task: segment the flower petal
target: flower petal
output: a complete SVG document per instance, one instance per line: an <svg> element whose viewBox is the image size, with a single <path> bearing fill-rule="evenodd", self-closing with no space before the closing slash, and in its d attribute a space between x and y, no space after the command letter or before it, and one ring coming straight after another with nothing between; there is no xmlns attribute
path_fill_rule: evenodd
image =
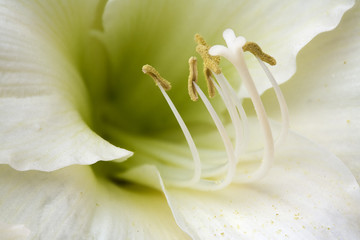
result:
<svg viewBox="0 0 360 240"><path fill-rule="evenodd" d="M231 0L210 2L205 0L193 1L170 2L163 0L155 1L126 1L112 0L106 5L104 15L104 33L102 37L109 54L113 71L113 78L121 81L116 81L114 85L122 94L124 99L130 95L136 104L140 102L149 106L147 99L142 99L145 93L149 93L149 83L143 82L144 77L140 70L142 65L149 63L159 68L166 78L181 87L186 87L186 78L188 73L187 59L195 53L194 34L198 32L203 35L211 45L224 42L221 37L222 31L229 27L234 29L236 33L259 44L263 50L276 58L278 63L273 69L274 74L279 83L285 82L295 73L296 67L295 58L300 49L319 33L333 29L339 22L344 12L353 6L354 0L338 1L333 0L304 2L300 0L283 2L273 1L237 1ZM255 58L251 58L249 65L250 69L254 76L259 92L263 92L271 86ZM183 99L183 93L179 90L176 98ZM241 89L241 95L247 96L246 90ZM237 75L232 79L238 83ZM229 66L225 64L225 73ZM125 81L131 77L132 81ZM153 105L158 108L158 103ZM152 100L160 101L156 98Z"/></svg>
<svg viewBox="0 0 360 240"><path fill-rule="evenodd" d="M358 65L360 59L358 51L360 47L360 24L360 5L358 4L347 13L337 29L331 32L320 35L309 44L299 56L299 71L289 82L281 86L289 106L290 120L293 129L305 136L321 144L337 155L351 170L360 183L360 163L359 159L360 153L360 117L360 86L359 81L360 69ZM272 93L268 91L263 97L268 113L276 119L279 112Z"/></svg>
<svg viewBox="0 0 360 240"><path fill-rule="evenodd" d="M74 164L91 164L100 160L109 160L129 157L131 153L122 149L117 148L101 138L91 130L85 122L90 123L88 98L81 73L80 65L83 52L82 44L85 40L97 6L97 1L54 1L2 1L0 7L0 140L0 163L10 164L14 168L20 170L36 169L48 171Z"/></svg>
<svg viewBox="0 0 360 240"><path fill-rule="evenodd" d="M224 190L213 192L203 192L175 189L170 189L166 192L168 200L179 226L194 239L250 239L355 239L359 238L360 210L358 204L360 200L360 193L359 186L351 174L339 159L307 140L292 133L285 144L277 151L275 165L264 179L256 183L245 185L239 185L233 184Z"/></svg>
<svg viewBox="0 0 360 240"><path fill-rule="evenodd" d="M239 29L237 33L246 37L248 41L252 41L258 43L264 51L274 57L278 64L272 68L273 75L279 84L286 82L296 72L296 56L303 47L317 35L320 33L334 29L340 21L344 13L353 6L355 1L350 0L348 1L310 1L288 1L281 5L276 1L266 1L262 4L252 1L250 1L260 7L253 7L242 16L240 22L243 19L248 19L247 15L254 16L262 16L257 19L251 19L246 22L244 28L234 28ZM247 64L249 67L258 90L260 94L271 87L271 85L263 71L259 66L256 59L252 57ZM240 92L240 96L248 96L246 89L241 87Z"/></svg>
<svg viewBox="0 0 360 240"><path fill-rule="evenodd" d="M72 166L49 173L33 171L23 172L18 172L6 166L0 166L0 173L2 177L0 184L0 210L1 214L0 220L10 224L22 224L32 231L29 239L157 239L161 238L168 239L189 239L186 235L179 229L174 220L170 210L167 206L166 200L161 192L135 185L122 183L117 185L108 181L95 178L89 166Z"/></svg>
<svg viewBox="0 0 360 240"><path fill-rule="evenodd" d="M0 222L0 227L1 239L4 240L23 240L27 239L30 234L30 231L25 226L21 225L12 225L4 224Z"/></svg>

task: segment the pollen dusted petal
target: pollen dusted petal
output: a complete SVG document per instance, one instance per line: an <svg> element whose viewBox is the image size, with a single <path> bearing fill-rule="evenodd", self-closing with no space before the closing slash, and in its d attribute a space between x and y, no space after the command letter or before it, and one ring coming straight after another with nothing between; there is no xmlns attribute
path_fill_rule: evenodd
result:
<svg viewBox="0 0 360 240"><path fill-rule="evenodd" d="M321 144L339 157L349 168L360 183L360 134L360 86L359 82L360 70L360 56L359 52L360 46L360 4L356 4L344 17L337 29L323 34L315 39L311 43L302 53L298 60L299 67L297 73L291 81L283 86L284 94L289 107L292 128L303 135ZM276 119L281 118L269 91L263 96L269 115Z"/></svg>
<svg viewBox="0 0 360 240"><path fill-rule="evenodd" d="M167 198L180 227L194 239L198 240L239 239L245 240L264 239L289 239L293 240L314 239L322 240L329 239L357 239L360 234L359 226L360 222L360 209L358 205L360 199L359 186L341 160L315 144L291 132L289 137L277 154L275 166L264 179L247 186L243 185L233 184L220 191L212 192L187 191L180 189L170 189L166 191Z"/></svg>

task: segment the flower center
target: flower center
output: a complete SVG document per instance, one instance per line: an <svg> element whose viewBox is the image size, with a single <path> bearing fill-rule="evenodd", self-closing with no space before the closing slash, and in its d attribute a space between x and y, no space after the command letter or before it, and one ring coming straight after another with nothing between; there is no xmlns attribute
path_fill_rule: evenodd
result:
<svg viewBox="0 0 360 240"><path fill-rule="evenodd" d="M202 84L198 83L197 60L194 56L189 59L188 93L192 101L196 101L200 98L204 105L192 103L188 99L184 99L184 94L172 95L173 102L167 92L173 86L163 78L155 68L149 65L144 65L142 71L153 79L161 94L156 93L155 89L150 89L145 85L146 90L142 89L144 85L137 85L136 97L127 93L127 87L120 88L125 95L118 99L114 98L112 84L108 84L103 104L96 108L97 132L114 144L135 152L134 156L125 162L119 163L98 163L93 166L95 171L117 180L126 179L127 171L145 164L155 165L158 169L167 186L184 187L208 191L221 189L233 182L244 183L256 181L266 175L274 160L274 148L283 141L287 133L289 123L286 103L279 87L264 62L274 65L276 61L270 56L262 52L261 48L255 43L248 42L242 37L236 37L233 31L229 29L222 34L228 47L218 45L210 47L200 35L195 35L196 50L203 60L203 69L209 97L214 99L210 101L202 90ZM248 118L242 105L242 101L222 72L219 65L220 57L227 59L236 69L251 98L260 124L265 146L259 149L250 151L253 154L263 153L263 157L258 157L257 169L249 171L243 171L241 158L244 154L250 152L248 146L251 135ZM268 77L279 100L283 123L280 135L274 144L271 128L261 100L244 59L244 50L253 53ZM137 97L144 99L144 104L138 104ZM173 88L178 88L182 85L175 81ZM164 97L171 111L167 108L161 95ZM116 108L119 104L122 109L118 112ZM179 134L179 126L183 134ZM219 97L214 98L217 92ZM128 83L131 79L124 82Z"/></svg>
<svg viewBox="0 0 360 240"><path fill-rule="evenodd" d="M198 43L196 50L202 57L204 61L204 71L206 78L210 97L214 97L216 89L220 95L226 107L235 130L235 149L230 138L227 133L226 129L212 105L197 83L197 66L195 57L189 58L189 67L190 71L188 85L188 89L190 97L193 101L197 101L199 95L215 124L225 147L227 157L225 162L220 160L216 161L210 161L206 159L200 159L200 155L192 137L184 121L175 106L166 92L166 90L170 90L171 86L152 66L148 65L143 66L143 72L153 78L171 109L182 130L192 155L193 161L192 166L186 165L192 172L187 178L183 178L181 172L177 171L171 171L171 175L166 178L166 184L181 187L189 187L204 190L217 190L225 187L235 180L238 182L251 182L259 179L266 175L270 168L274 160L274 143L271 128L263 105L247 67L243 55L243 51L249 51L255 55L265 72L274 88L279 101L283 119L283 126L280 136L277 140L276 145L284 140L289 126L287 108L286 103L278 85L269 71L263 61L275 66L276 61L270 56L262 52L261 48L255 43L248 42L242 37L236 37L234 33L230 28L224 31L223 35L228 47L218 45L210 48L199 34L195 38ZM236 171L240 156L246 148L249 133L247 123L247 117L239 99L219 67L220 55L231 62L237 70L245 86L249 92L257 114L265 141L263 159L258 169L250 173L240 174Z"/></svg>

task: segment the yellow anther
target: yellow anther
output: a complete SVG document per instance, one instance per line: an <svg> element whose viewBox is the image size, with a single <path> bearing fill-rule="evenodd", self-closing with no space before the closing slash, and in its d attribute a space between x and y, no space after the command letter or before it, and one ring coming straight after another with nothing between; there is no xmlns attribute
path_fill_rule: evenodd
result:
<svg viewBox="0 0 360 240"><path fill-rule="evenodd" d="M276 65L276 60L271 56L263 52L262 50L256 43L252 42L246 42L244 46L243 45L243 50L244 52L247 51L251 52L252 54L258 57L263 61L266 62L271 65Z"/></svg>
<svg viewBox="0 0 360 240"><path fill-rule="evenodd" d="M200 45L209 46L206 42L204 38L199 34L195 34L195 37L194 38L197 44Z"/></svg>
<svg viewBox="0 0 360 240"><path fill-rule="evenodd" d="M198 97L196 89L193 83L198 81L197 61L196 57L190 57L189 62L189 69L188 88L188 92L190 97L192 101L197 101L198 99Z"/></svg>
<svg viewBox="0 0 360 240"><path fill-rule="evenodd" d="M209 52L209 47L207 47L204 45L199 45L196 47L196 51L199 53L203 60L205 64L205 67L210 69L212 71L217 74L221 74L221 70L219 66L219 61L217 57L212 57L214 56L209 55L208 50Z"/></svg>
<svg viewBox="0 0 360 240"><path fill-rule="evenodd" d="M200 55L203 60L204 64L204 73L207 84L208 89L209 97L214 97L216 92L215 87L211 79L212 73L213 72L217 74L221 74L221 70L219 66L220 58L220 56L211 56L209 53L210 45L208 45L204 39L200 34L196 34L195 36L195 40L198 45L196 46L196 50Z"/></svg>
<svg viewBox="0 0 360 240"><path fill-rule="evenodd" d="M154 80L156 85L161 85L165 90L169 90L171 89L171 85L168 81L161 77L157 70L153 67L149 65L145 65L142 67L142 71L146 74L150 76Z"/></svg>
<svg viewBox="0 0 360 240"><path fill-rule="evenodd" d="M204 62L204 73L207 85L209 97L212 98L215 96L216 92L216 90L213 82L211 78L212 77L212 73L210 69L208 67L207 69Z"/></svg>
<svg viewBox="0 0 360 240"><path fill-rule="evenodd" d="M205 63L206 67L217 74L221 74L221 70L219 66L220 58L219 56L212 56L208 53L211 46L207 44L203 37L199 34L196 34L195 37L195 41L196 41L198 45L197 44L196 50L200 55Z"/></svg>
<svg viewBox="0 0 360 240"><path fill-rule="evenodd" d="M196 41L198 45L202 45L206 47L208 51L211 47L200 34L195 34L195 41ZM215 56L207 55L211 58L218 64L219 64L220 60L220 56Z"/></svg>

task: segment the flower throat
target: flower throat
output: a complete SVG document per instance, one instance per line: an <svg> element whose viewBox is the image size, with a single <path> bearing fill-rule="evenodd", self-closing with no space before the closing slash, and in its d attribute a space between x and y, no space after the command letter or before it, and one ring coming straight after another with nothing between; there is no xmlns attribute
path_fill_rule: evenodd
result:
<svg viewBox="0 0 360 240"><path fill-rule="evenodd" d="M264 62L272 65L276 65L276 59L264 53L256 43L248 42L242 36L236 37L232 29L226 29L222 35L228 47L220 45L210 47L199 34L194 35L197 43L196 49L203 61L203 69L210 98L214 97L217 90L228 112L235 131L235 140L233 144L224 126L215 110L206 96L197 83L198 79L197 60L194 56L189 59L188 93L192 101L196 101L200 98L211 116L220 135L226 151L227 159L225 163L215 163L206 159L201 159L197 148L189 130L175 106L166 92L171 89L171 84L161 76L155 68L149 65L144 65L141 71L153 78L168 104L174 115L185 137L192 155L192 165L187 166L192 173L185 178L175 172L169 177L164 177L165 184L178 187L187 187L202 190L216 190L224 188L234 181L238 183L246 183L255 181L265 176L274 162L274 150L286 137L289 125L288 109L282 93L274 78L266 66ZM255 151L263 151L263 157L260 165L254 172L237 174L240 156L246 150L249 140L249 129L247 116L239 98L223 74L219 66L220 57L227 59L236 69L242 80L245 87L249 93L259 121L264 140L264 148ZM276 94L280 107L282 118L282 127L279 137L274 141L268 118L259 94L253 81L245 62L244 55L246 51L251 52L257 59L260 65L266 74Z"/></svg>

